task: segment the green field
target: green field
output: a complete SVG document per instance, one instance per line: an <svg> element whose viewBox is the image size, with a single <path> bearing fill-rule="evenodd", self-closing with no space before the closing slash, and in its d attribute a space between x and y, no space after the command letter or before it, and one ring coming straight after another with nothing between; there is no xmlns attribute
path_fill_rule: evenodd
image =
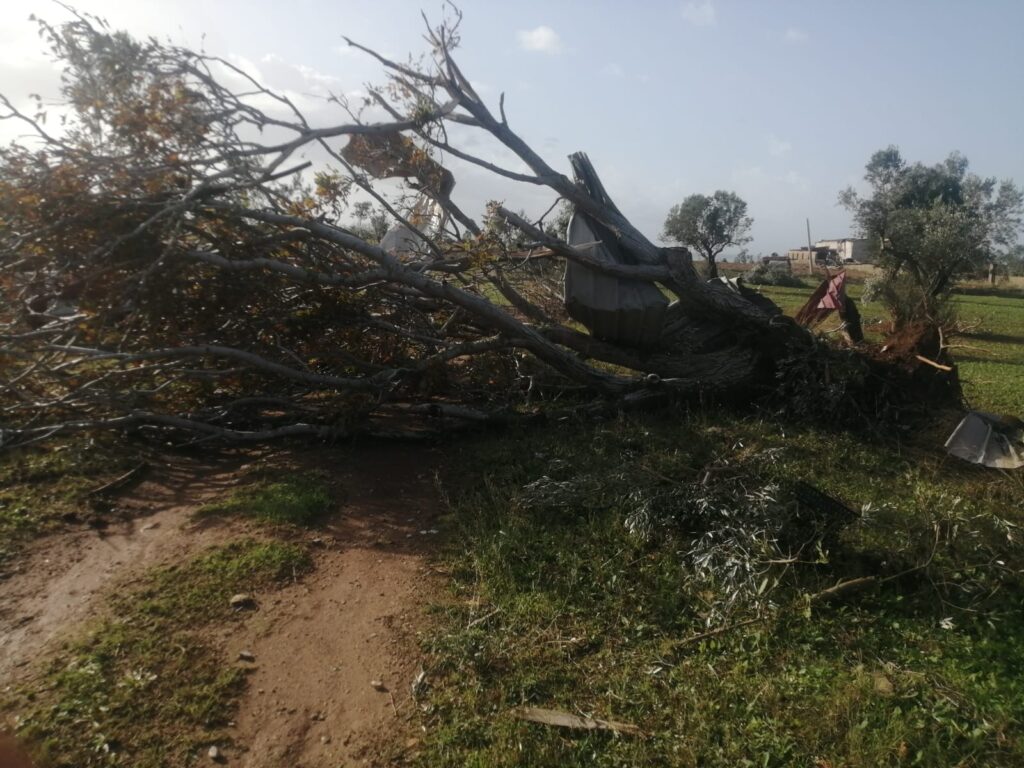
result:
<svg viewBox="0 0 1024 768"><path fill-rule="evenodd" d="M447 506L441 567L450 575L450 593L437 601L422 646L427 683L412 721L422 738L400 764L427 766L616 766L873 768L877 766L1024 766L1024 473L982 469L947 457L941 446L959 414L942 413L926 428L881 437L793 422L762 411L680 407L608 421L572 421L448 442L440 487ZM121 765L121 756L99 752L96 744L131 743L137 765L196 764L208 743L229 740L228 721L246 682L209 641L214 628L237 620L226 598L242 588L272 589L310 569L309 553L300 545L260 537L213 550L177 567L149 572L132 589L111 597L112 611L44 670L44 690L8 690L25 718L19 727L58 765ZM74 442L26 452L0 465L0 562L29 537L107 512L88 492L137 462L125 444L87 445ZM957 295L966 334L951 340L967 397L974 407L1024 415L1024 296ZM257 469L242 487L201 509L199 517L241 517L281 535L319 521L334 503L324 476ZM635 725L640 734L565 729L522 721L516 712L526 705ZM800 306L811 290L765 288L788 313ZM880 307L861 306L869 336L880 339ZM850 511L806 503L807 486L829 496ZM851 583L864 586L827 600L829 587Z"/></svg>
<svg viewBox="0 0 1024 768"><path fill-rule="evenodd" d="M568 424L479 440L458 448L445 489L450 502L448 563L455 598L440 609L438 627L428 642L432 688L421 766L802 766L817 768L896 766L1024 766L1024 540L1024 475L978 468L945 456L942 445L958 414L941 414L924 430L885 439L784 421L770 414L674 410L605 424ZM1024 297L956 296L962 321L977 326L953 341L967 397L975 407L1024 415ZM802 482L832 496L856 514L849 523L796 519L794 528L812 541L794 549L771 525L798 508ZM573 730L524 722L515 713L525 705L635 724L642 736ZM814 597L832 585L873 576L870 588L827 601ZM804 302L810 288L765 290L790 313ZM866 330L879 337L880 307L864 305ZM814 541L815 525L828 527L838 528Z"/></svg>

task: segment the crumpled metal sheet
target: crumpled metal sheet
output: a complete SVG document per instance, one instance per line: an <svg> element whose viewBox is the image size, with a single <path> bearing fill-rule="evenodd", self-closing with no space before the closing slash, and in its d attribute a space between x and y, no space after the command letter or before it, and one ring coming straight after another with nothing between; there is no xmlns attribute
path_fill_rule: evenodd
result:
<svg viewBox="0 0 1024 768"><path fill-rule="evenodd" d="M983 412L971 411L963 418L946 442L945 446L949 454L970 462L993 468L1008 469L1016 469L1024 466L1024 424L1018 419L1000 416Z"/></svg>
<svg viewBox="0 0 1024 768"><path fill-rule="evenodd" d="M568 314L580 322L597 338L636 347L648 347L656 344L661 334L669 301L655 285L645 281L622 278L601 273L581 264L570 261L567 265L564 282L564 296ZM576 211L570 221L567 240L570 245L588 244L600 239L588 217ZM617 262L614 250L603 243L590 249L592 257L604 262Z"/></svg>

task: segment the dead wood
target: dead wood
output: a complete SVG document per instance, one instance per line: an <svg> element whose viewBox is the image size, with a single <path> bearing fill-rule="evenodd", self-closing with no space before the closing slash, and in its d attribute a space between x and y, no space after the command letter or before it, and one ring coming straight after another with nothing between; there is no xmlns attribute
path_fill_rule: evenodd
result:
<svg viewBox="0 0 1024 768"><path fill-rule="evenodd" d="M617 734L635 736L644 736L643 731L637 726L632 724L578 715L563 711L533 707L521 707L512 711L516 718L530 722L558 727L581 730L602 730L611 731Z"/></svg>

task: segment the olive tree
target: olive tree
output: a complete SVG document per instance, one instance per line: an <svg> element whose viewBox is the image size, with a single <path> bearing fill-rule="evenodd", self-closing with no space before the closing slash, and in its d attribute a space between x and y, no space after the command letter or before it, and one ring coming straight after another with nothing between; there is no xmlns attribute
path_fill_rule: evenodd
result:
<svg viewBox="0 0 1024 768"><path fill-rule="evenodd" d="M852 212L857 227L868 240L884 273L880 289L898 327L917 322L940 326L950 315L948 296L958 278L979 272L1000 259L1017 241L1024 209L1024 193L1012 181L981 177L969 171L968 159L956 152L936 165L908 164L894 145L875 153L867 164L865 177L869 190L864 196L851 187L840 193L839 201Z"/></svg>
<svg viewBox="0 0 1024 768"><path fill-rule="evenodd" d="M718 277L716 258L728 247L740 247L752 241L749 232L754 220L747 215L747 203L733 192L719 190L710 196L695 193L671 208L663 226L662 240L691 248L707 261L707 277Z"/></svg>

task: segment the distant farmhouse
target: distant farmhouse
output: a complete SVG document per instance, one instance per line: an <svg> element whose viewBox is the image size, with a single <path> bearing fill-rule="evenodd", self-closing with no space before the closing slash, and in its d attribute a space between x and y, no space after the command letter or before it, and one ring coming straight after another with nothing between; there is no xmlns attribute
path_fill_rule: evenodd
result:
<svg viewBox="0 0 1024 768"><path fill-rule="evenodd" d="M871 263L873 259L868 246L868 240L864 238L843 238L817 241L810 252L806 247L788 250L787 255L790 262L795 265L801 265L810 269L812 257L815 264L828 264Z"/></svg>

